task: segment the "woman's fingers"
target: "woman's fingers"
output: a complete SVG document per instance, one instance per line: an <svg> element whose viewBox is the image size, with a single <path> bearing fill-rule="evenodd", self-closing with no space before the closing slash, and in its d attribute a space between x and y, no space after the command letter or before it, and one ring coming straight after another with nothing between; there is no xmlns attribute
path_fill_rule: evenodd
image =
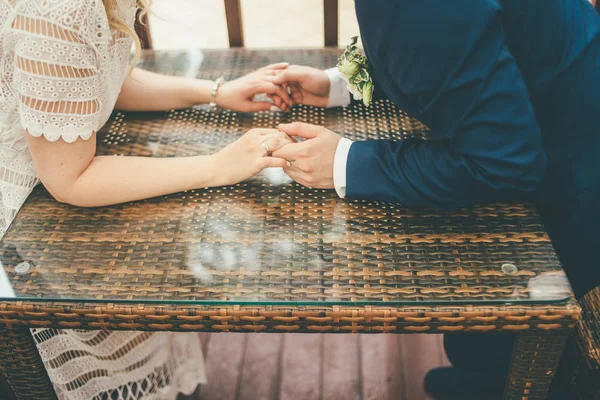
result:
<svg viewBox="0 0 600 400"><path fill-rule="evenodd" d="M264 142L267 145L262 147L266 149L268 146L268 151L271 153L279 150L283 147L292 143L293 143L291 139L286 135L282 135L280 133L276 134L270 135L264 137Z"/></svg>
<svg viewBox="0 0 600 400"><path fill-rule="evenodd" d="M262 136L264 141L264 137L270 137L279 134L283 133L282 132L277 130L278 129L266 128L255 128L248 132L256 135L257 136Z"/></svg>
<svg viewBox="0 0 600 400"><path fill-rule="evenodd" d="M276 96L274 96L272 97L273 105L274 105L283 111L286 106L287 106L280 97Z"/></svg>
<svg viewBox="0 0 600 400"><path fill-rule="evenodd" d="M280 63L276 63L268 65L265 67L262 68L264 69L278 69L278 70L287 68L289 65L289 63L287 62L278 62Z"/></svg>
<svg viewBox="0 0 600 400"><path fill-rule="evenodd" d="M273 103L269 102L258 102L250 101L247 103L249 103L245 108L244 106L244 111L249 112L269 111L273 107Z"/></svg>
<svg viewBox="0 0 600 400"><path fill-rule="evenodd" d="M292 108L282 100L279 96L275 96L273 99L274 103L278 101L279 105L276 104L276 106L280 111L287 112Z"/></svg>
<svg viewBox="0 0 600 400"><path fill-rule="evenodd" d="M284 69L278 70L276 76L274 80L275 83L280 84L291 82L303 82L308 79L310 79L310 75L306 69L301 67L296 66L292 66L292 67Z"/></svg>

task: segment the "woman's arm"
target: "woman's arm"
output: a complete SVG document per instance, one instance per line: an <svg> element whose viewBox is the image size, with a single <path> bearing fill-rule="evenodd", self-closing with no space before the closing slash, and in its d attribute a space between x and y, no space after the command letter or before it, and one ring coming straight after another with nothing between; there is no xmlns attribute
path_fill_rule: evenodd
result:
<svg viewBox="0 0 600 400"><path fill-rule="evenodd" d="M106 105L102 100L101 92L107 89L97 67L98 62L96 49L64 29L59 23L17 15L12 26L15 41L14 90L19 102L20 120L37 173L44 185L57 200L79 206L103 206L203 187L231 184L247 179L266 167L285 166L285 160L269 157L262 145L267 140L269 149L274 150L289 142L288 136L275 130L252 130L214 156L203 157L153 158L95 156L96 149L95 132L102 121ZM139 109L157 109L184 106L195 100L184 79L164 77L138 70L131 79L140 79L132 91L130 84L124 92L123 102L130 107L137 103ZM43 40L49 43L41 53L35 45Z"/></svg>
<svg viewBox="0 0 600 400"><path fill-rule="evenodd" d="M172 109L188 108L198 104L206 104L212 101L211 92L214 85L213 81L163 75L136 68L126 78L115 108L126 111L160 111ZM286 110L292 106L292 101L285 88L273 83L277 71L287 67L287 63L279 63L270 65L222 85L216 97L216 103L221 107L243 112L252 112L268 110L274 105L269 102L253 102L253 96L264 93L283 99L282 107Z"/></svg>
<svg viewBox="0 0 600 400"><path fill-rule="evenodd" d="M79 139L73 143L67 143L60 139L54 142L49 141L43 137L36 137L26 134L29 150L40 178L46 188L58 201L82 207L104 206L169 194L190 189L234 184L251 177L267 167L285 167L285 160L268 156L262 145L266 140L270 149L274 151L291 141L286 134L270 129L253 129L238 140L214 155L204 156L161 158L105 156L94 156L96 151L95 135L89 140Z"/></svg>
<svg viewBox="0 0 600 400"><path fill-rule="evenodd" d="M187 108L197 104L209 103L211 99L211 90L213 85L210 81L193 79L184 77L165 76L138 68L134 68L125 80L116 104L116 108L125 111L160 111L172 109Z"/></svg>

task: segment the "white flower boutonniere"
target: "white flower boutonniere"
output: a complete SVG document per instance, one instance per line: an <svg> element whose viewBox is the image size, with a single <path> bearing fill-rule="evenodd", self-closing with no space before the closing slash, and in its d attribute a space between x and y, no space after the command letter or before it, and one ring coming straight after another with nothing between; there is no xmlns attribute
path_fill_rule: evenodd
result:
<svg viewBox="0 0 600 400"><path fill-rule="evenodd" d="M368 70L368 62L367 57L360 53L357 46L358 37L356 35L352 40L351 44L347 46L346 50L339 58L337 66L343 79L347 82L347 87L356 100L362 100L366 107L370 105L374 88L370 74Z"/></svg>

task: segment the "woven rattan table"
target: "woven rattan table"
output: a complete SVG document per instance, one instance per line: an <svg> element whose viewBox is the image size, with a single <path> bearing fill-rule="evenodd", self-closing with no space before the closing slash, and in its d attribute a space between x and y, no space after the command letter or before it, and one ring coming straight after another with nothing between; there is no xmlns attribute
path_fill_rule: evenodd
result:
<svg viewBox="0 0 600 400"><path fill-rule="evenodd" d="M256 178L235 186L194 191L106 208L83 209L57 203L41 186L35 190L0 244L3 274L0 278L0 363L4 376L18 399L43 399L55 397L27 328L36 327L162 331L380 333L517 332L518 338L505 398L544 399L568 333L581 311L561 284L560 266L532 205L488 205L450 212L427 209L411 210L396 204L339 200L333 190L310 190L291 182L280 170L267 170ZM296 105L290 114L215 112L206 107L160 113L116 113L98 136L98 153L162 157L212 153L253 127L275 127L279 122L302 121L320 124L354 139L427 137L427 129L384 100L366 108L361 105L327 110ZM256 51L228 50L203 52L145 53L141 66L159 72L213 79L222 75L230 79L277 60L323 67L334 66L339 50Z"/></svg>

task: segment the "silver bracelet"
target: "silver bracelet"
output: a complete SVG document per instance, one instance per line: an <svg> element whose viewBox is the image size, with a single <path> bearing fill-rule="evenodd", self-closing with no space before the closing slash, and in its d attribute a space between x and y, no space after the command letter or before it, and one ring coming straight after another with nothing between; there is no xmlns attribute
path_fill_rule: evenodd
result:
<svg viewBox="0 0 600 400"><path fill-rule="evenodd" d="M217 107L216 98L219 88L225 83L225 79L223 77L219 77L214 83L214 85L211 91L211 95L212 101L211 99L210 105L213 109Z"/></svg>

